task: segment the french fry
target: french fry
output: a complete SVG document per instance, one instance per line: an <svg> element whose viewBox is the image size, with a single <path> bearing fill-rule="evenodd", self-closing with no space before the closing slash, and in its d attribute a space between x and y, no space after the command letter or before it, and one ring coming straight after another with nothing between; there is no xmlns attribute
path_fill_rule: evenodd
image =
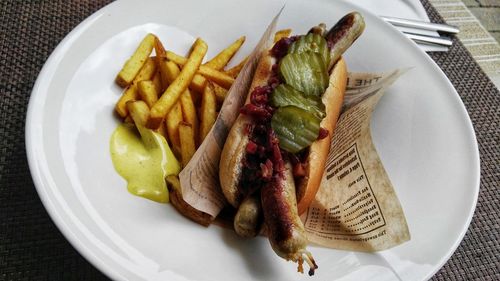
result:
<svg viewBox="0 0 500 281"><path fill-rule="evenodd" d="M163 89L164 91L161 75L162 74L158 71L157 71L154 76L152 80L154 87L157 93L163 93Z"/></svg>
<svg viewBox="0 0 500 281"><path fill-rule="evenodd" d="M194 154L196 149L195 146L195 142L193 130L192 125L186 122L180 122L179 127L179 135L181 148L181 152L182 166L185 167L191 159Z"/></svg>
<svg viewBox="0 0 500 281"><path fill-rule="evenodd" d="M194 104L192 96L190 91L186 90L181 96L180 98L183 116L183 120L192 125L194 137L195 140L198 140L199 126L199 122L197 117L196 108Z"/></svg>
<svg viewBox="0 0 500 281"><path fill-rule="evenodd" d="M167 68L166 64L168 61L169 60L165 57L163 57L157 62L159 63L159 67L160 77L162 82L162 86L163 86L165 90L172 81L169 81L167 74L168 70L165 68Z"/></svg>
<svg viewBox="0 0 500 281"><path fill-rule="evenodd" d="M229 88L232 84L234 82L234 78L222 72L211 67L205 65L201 65L198 70L197 73L212 81L217 83L224 87ZM184 66L187 61L185 57L181 56L170 51L167 51L166 54L167 59L172 61L181 66ZM190 87L199 92L203 91L206 85L206 81L200 80L198 76L194 76L198 78L193 78Z"/></svg>
<svg viewBox="0 0 500 281"><path fill-rule="evenodd" d="M226 74L234 78L236 78L243 67L246 63L248 61L249 57L247 56L237 65L231 68L224 72Z"/></svg>
<svg viewBox="0 0 500 281"><path fill-rule="evenodd" d="M207 62L204 65L212 68L216 70L220 70L224 68L227 64L240 48L246 39L244 35L220 52L217 55ZM193 79L190 86L191 88L200 93L202 93L205 87L207 82L205 78L201 75L197 73Z"/></svg>
<svg viewBox="0 0 500 281"><path fill-rule="evenodd" d="M180 73L180 70L176 63L173 62L168 60L164 60L166 61L163 61L163 66L162 68L165 73L165 78L168 83L172 83L178 77Z"/></svg>
<svg viewBox="0 0 500 281"><path fill-rule="evenodd" d="M191 93L188 88L180 95L180 101L182 106L183 120L191 124L193 128L194 134L196 137L198 134L198 130L199 124L194 103L192 97ZM180 73L179 67L175 63L171 61L167 61L164 68L166 76L169 81L173 81L177 78Z"/></svg>
<svg viewBox="0 0 500 281"><path fill-rule="evenodd" d="M240 48L246 39L243 35L230 45L216 55L216 56L206 63L204 65L212 68L216 70L220 70L224 68L227 64Z"/></svg>
<svg viewBox="0 0 500 281"><path fill-rule="evenodd" d="M165 52L166 52L164 47L162 43L159 39L159 38L155 36L154 44L155 54L156 52L157 63L161 58L165 57Z"/></svg>
<svg viewBox="0 0 500 281"><path fill-rule="evenodd" d="M154 75L156 71L156 68L155 59L151 57L149 57L139 72L133 80L132 83L135 84L143 80L151 80Z"/></svg>
<svg viewBox="0 0 500 281"><path fill-rule="evenodd" d="M182 122L182 111L180 102L177 102L167 115L166 120L167 131L168 137L171 143L173 151L176 155L177 157L180 156L180 144L178 126L179 128L179 123Z"/></svg>
<svg viewBox="0 0 500 281"><path fill-rule="evenodd" d="M164 71L165 73L164 66L164 62L166 61L165 56L166 58L166 52L164 47L160 40L156 37L154 45L155 50L156 54L156 59L155 59L163 86L166 90L167 85L171 83L167 81ZM162 90L161 93L163 92Z"/></svg>
<svg viewBox="0 0 500 281"><path fill-rule="evenodd" d="M127 60L115 79L116 83L122 87L125 87L132 83L133 80L136 76L150 55L153 49L155 36L149 32L141 42L136 50L132 56Z"/></svg>
<svg viewBox="0 0 500 281"><path fill-rule="evenodd" d="M207 81L206 80L201 74L196 73L191 82L189 87L199 93L202 93ZM186 58L171 51L166 51L165 55L168 60L172 61L178 65L183 67L186 62L187 62L187 58Z"/></svg>
<svg viewBox="0 0 500 281"><path fill-rule="evenodd" d="M132 118L131 118L129 114L124 120L123 122L129 124L134 124L134 122Z"/></svg>
<svg viewBox="0 0 500 281"><path fill-rule="evenodd" d="M163 121L160 125L160 126L156 131L164 137L167 141L167 143L169 139L168 137L168 133L166 125L165 121L164 123Z"/></svg>
<svg viewBox="0 0 500 281"><path fill-rule="evenodd" d="M211 216L194 208L183 200L181 187L180 182L177 176L167 176L166 180L169 191L170 199L173 206L184 216L206 227L210 225L212 221Z"/></svg>
<svg viewBox="0 0 500 281"><path fill-rule="evenodd" d="M205 88L207 81L205 77L197 72L197 73L193 78L189 87L198 93L202 93L204 88Z"/></svg>
<svg viewBox="0 0 500 281"><path fill-rule="evenodd" d="M215 95L217 100L218 104L222 104L224 101L227 94L228 90L222 87L215 83L213 83Z"/></svg>
<svg viewBox="0 0 500 281"><path fill-rule="evenodd" d="M227 89L229 89L234 82L234 78L222 72L216 70L212 68L204 66L200 66L199 71L199 73L203 75L207 79L212 81Z"/></svg>
<svg viewBox="0 0 500 281"><path fill-rule="evenodd" d="M149 80L144 80L139 82L137 86L140 98L147 104L148 108L150 108L155 104L158 99L158 93L155 88L153 81Z"/></svg>
<svg viewBox="0 0 500 281"><path fill-rule="evenodd" d="M199 143L201 144L212 127L215 122L216 118L216 99L214 91L214 87L212 83L208 83L203 93L200 111L200 128L199 139L200 137Z"/></svg>
<svg viewBox="0 0 500 281"><path fill-rule="evenodd" d="M126 105L128 101L132 101L137 100L140 98L137 88L138 87L134 84L133 84L126 88L124 92L116 104L115 109L118 114L123 118L127 117L128 113L128 110Z"/></svg>
<svg viewBox="0 0 500 281"><path fill-rule="evenodd" d="M130 101L126 103L128 110L132 119L136 125L137 126L144 126L146 123L148 119L149 115L149 108L145 102L143 101Z"/></svg>
<svg viewBox="0 0 500 281"><path fill-rule="evenodd" d="M289 37L292 31L291 29L284 29L276 32L274 38L274 43L275 43L282 39L282 38Z"/></svg>
<svg viewBox="0 0 500 281"><path fill-rule="evenodd" d="M145 126L147 121L149 117L149 108L144 101L127 101L127 107L130 114L126 117L129 119L129 123L137 125ZM168 134L166 126L164 122L162 123L156 132L162 135L168 142Z"/></svg>
<svg viewBox="0 0 500 281"><path fill-rule="evenodd" d="M180 96L187 88L200 65L207 51L208 46L202 39L198 38L193 45L193 50L190 55L188 61L186 62L179 75L168 87L163 94L151 109L150 118L147 124L147 128L158 128L165 116L175 104Z"/></svg>

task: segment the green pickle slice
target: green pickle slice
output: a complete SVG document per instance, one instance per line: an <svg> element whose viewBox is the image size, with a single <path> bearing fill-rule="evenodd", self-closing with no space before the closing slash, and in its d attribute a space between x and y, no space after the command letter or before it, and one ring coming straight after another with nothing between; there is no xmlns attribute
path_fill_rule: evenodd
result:
<svg viewBox="0 0 500 281"><path fill-rule="evenodd" d="M295 106L284 106L286 107L281 107L276 110L271 120L271 125L279 141L280 148L292 153L296 153L307 147L316 140L319 134L321 120L307 111Z"/></svg>
<svg viewBox="0 0 500 281"><path fill-rule="evenodd" d="M321 96L328 85L328 75L325 63L320 54L308 51L301 53L290 53L283 57L279 64L280 72L287 84L306 95Z"/></svg>
<svg viewBox="0 0 500 281"><path fill-rule="evenodd" d="M321 119L325 117L325 106L322 102L321 98L316 96L306 96L301 92L296 90L290 86L285 84L281 84L273 90L270 101L272 106L277 107L291 106L295 106L305 110L310 113Z"/></svg>
<svg viewBox="0 0 500 281"><path fill-rule="evenodd" d="M329 62L330 53L328 48L326 39L322 36L318 34L314 34L310 33L302 36L289 47L288 53L301 53L309 51L320 54L324 61L327 66Z"/></svg>

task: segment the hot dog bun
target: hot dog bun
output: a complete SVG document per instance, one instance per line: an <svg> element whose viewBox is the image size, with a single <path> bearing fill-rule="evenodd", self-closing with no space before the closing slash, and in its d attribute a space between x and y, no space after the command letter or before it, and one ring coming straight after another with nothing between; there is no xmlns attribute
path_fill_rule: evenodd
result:
<svg viewBox="0 0 500 281"><path fill-rule="evenodd" d="M227 200L236 209L244 198L238 187L243 169L242 161L245 155L245 151L250 137L245 132L246 128L246 124L252 122L251 117L243 114L239 114L230 131L227 138L221 155L219 167L219 178L223 193ZM275 60L267 50L262 56L257 67L251 86L248 93L251 93L257 86L265 86L271 73L271 68ZM246 103L250 103L250 95L247 93Z"/></svg>
<svg viewBox="0 0 500 281"><path fill-rule="evenodd" d="M329 86L321 98L326 108L326 116L321 122L321 127L328 130L328 137L313 142L309 149L309 153L306 168L306 176L300 179L296 184L296 189L298 208L299 214L303 213L312 201L318 191L330 146L331 137L340 113L345 91L347 79L347 72L346 65L343 59L340 59L332 69L329 80ZM219 177L223 193L228 201L233 207L237 208L245 197L239 189L239 182L243 168L242 160L244 159L249 138L246 132L246 124L253 122L250 116L240 114L233 125L229 133L221 155L219 167ZM272 66L276 61L267 51L260 59L249 93L258 86L265 86L271 73ZM248 93L246 103L250 101Z"/></svg>
<svg viewBox="0 0 500 281"><path fill-rule="evenodd" d="M314 198L319 188L324 171L329 150L330 150L330 144L341 110L345 92L347 80L347 68L344 60L340 59L336 64L332 70L329 81L329 85L322 97L322 101L326 108L326 116L322 121L320 126L328 130L328 136L320 140L315 141L311 145L307 160L306 172L306 176L298 180L296 184L297 206L299 215L307 209Z"/></svg>

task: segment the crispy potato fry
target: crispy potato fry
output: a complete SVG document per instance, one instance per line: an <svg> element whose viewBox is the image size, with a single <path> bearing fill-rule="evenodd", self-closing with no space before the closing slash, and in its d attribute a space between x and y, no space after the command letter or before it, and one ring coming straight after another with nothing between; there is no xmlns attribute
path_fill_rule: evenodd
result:
<svg viewBox="0 0 500 281"><path fill-rule="evenodd" d="M155 58L151 57L149 57L139 72L133 80L132 83L135 84L143 80L148 80L152 79L156 71L156 69Z"/></svg>
<svg viewBox="0 0 500 281"><path fill-rule="evenodd" d="M208 46L202 39L198 38L193 45L193 50L189 57L188 61L186 62L179 75L168 87L160 98L151 109L150 118L147 125L150 128L158 128L161 122L162 122L166 115L174 105L180 96L187 88L200 65L207 51Z"/></svg>
<svg viewBox="0 0 500 281"><path fill-rule="evenodd" d="M163 70L164 70L166 79L168 83L172 83L178 76L180 74L180 70L178 66L174 62L170 61L166 60L168 61L164 61L164 65Z"/></svg>
<svg viewBox="0 0 500 281"><path fill-rule="evenodd" d="M134 124L134 122L132 118L131 118L129 114L124 120L123 122L129 124Z"/></svg>
<svg viewBox="0 0 500 281"><path fill-rule="evenodd" d="M182 166L185 167L191 159L194 154L196 149L194 135L192 125L186 122L180 122L179 127L179 136L181 148L181 152Z"/></svg>
<svg viewBox="0 0 500 281"><path fill-rule="evenodd" d="M164 62L166 61L165 56L166 58L166 52L164 47L161 41L156 37L154 45L155 50L156 54L156 58L155 61L157 66L160 73L160 77L162 82L163 87L166 89L167 85L170 84L167 80L164 71ZM158 92L163 94L163 91Z"/></svg>
<svg viewBox="0 0 500 281"><path fill-rule="evenodd" d="M162 43L159 38L155 36L154 45L154 47L156 55L157 61L162 58L165 57L165 52L166 52L164 47Z"/></svg>
<svg viewBox="0 0 500 281"><path fill-rule="evenodd" d="M182 106L183 120L192 125L195 137L198 135L198 129L199 125L195 106L192 97L191 93L188 88L180 95L180 101ZM169 81L173 81L180 73L179 67L173 61L169 61L165 63L165 70L166 76Z"/></svg>
<svg viewBox="0 0 500 281"><path fill-rule="evenodd" d="M154 87L158 95L161 93L163 93L163 89L164 91L162 80L160 71L157 71L154 76L152 80Z"/></svg>
<svg viewBox="0 0 500 281"><path fill-rule="evenodd" d="M275 43L281 39L287 37L289 37L292 31L291 29L284 29L276 32L274 38L274 43Z"/></svg>
<svg viewBox="0 0 500 281"><path fill-rule="evenodd" d="M128 86L133 80L143 66L147 59L150 55L153 49L155 39L154 35L149 33L145 37L141 42L136 50L132 56L127 60L115 79L116 83L121 86L124 87Z"/></svg>
<svg viewBox="0 0 500 281"><path fill-rule="evenodd" d="M234 55L239 49L245 40L245 36L242 36L226 48L220 52L213 58L204 64L204 65L212 68L216 70L220 70L224 68ZM202 93L207 83L206 78L199 74L197 74L193 77L193 81L191 83L190 88L200 93ZM185 58L181 56L173 54L170 55L176 55L176 59Z"/></svg>
<svg viewBox="0 0 500 281"><path fill-rule="evenodd" d="M180 182L177 176L168 176L166 179L170 197L171 202L174 207L179 213L188 218L204 226L208 226L211 224L212 220L211 216L208 214L200 211L194 208L183 200L181 187Z"/></svg>
<svg viewBox="0 0 500 281"><path fill-rule="evenodd" d="M171 142L172 148L174 153L176 154L177 158L179 157L181 152L180 148L179 131L178 132L179 123L182 122L182 110L180 102L177 102L167 115L166 120L166 124L167 128L168 138Z"/></svg>
<svg viewBox="0 0 500 281"><path fill-rule="evenodd" d="M193 77L193 79L189 87L193 90L198 93L202 93L204 88L205 88L207 82L206 78L202 75L198 73Z"/></svg>
<svg viewBox="0 0 500 281"><path fill-rule="evenodd" d="M216 99L214 91L214 87L212 83L208 83L203 93L200 112L200 128L199 139L200 137L199 143L201 144L206 136L209 132L215 122L217 113L216 112Z"/></svg>
<svg viewBox="0 0 500 281"><path fill-rule="evenodd" d="M228 90L222 87L215 83L213 83L214 89L215 94L217 102L220 104L222 104L224 101L227 94Z"/></svg>
<svg viewBox="0 0 500 281"><path fill-rule="evenodd" d="M118 114L123 118L127 117L128 113L128 110L126 104L128 101L132 101L137 100L140 98L137 88L138 87L134 84L133 84L126 88L124 92L116 104L115 109Z"/></svg>
<svg viewBox="0 0 500 281"><path fill-rule="evenodd" d="M189 90L186 90L181 96L180 98L183 116L183 120L192 125L195 142L195 145L198 139L199 127L199 122L197 116L196 107L195 107L191 93Z"/></svg>
<svg viewBox="0 0 500 281"><path fill-rule="evenodd" d="M212 68L204 66L200 66L199 71L199 73L203 75L207 79L212 81L227 89L229 89L234 82L234 78L222 72L216 70Z"/></svg>
<svg viewBox="0 0 500 281"><path fill-rule="evenodd" d="M224 72L226 74L234 78L236 78L240 72L244 65L245 65L249 58L249 56L247 56L237 65L231 68Z"/></svg>
<svg viewBox="0 0 500 281"><path fill-rule="evenodd" d="M143 101L130 101L126 103L130 114L126 118L129 119L131 124L145 126L148 119L150 111L148 105ZM166 126L164 122L160 126L156 131L164 137L168 142L168 134Z"/></svg>
<svg viewBox="0 0 500 281"><path fill-rule="evenodd" d="M210 67L214 69L219 70L223 69L227 64L240 48L244 42L246 38L245 36L242 36L230 45L216 55L216 56L206 63L203 65Z"/></svg>
<svg viewBox="0 0 500 281"><path fill-rule="evenodd" d="M160 76L164 90L162 93L164 92L170 83L170 82L167 76L167 71L169 71L165 68L167 68L166 63L168 62L167 58L164 57L159 60L159 68Z"/></svg>
<svg viewBox="0 0 500 281"><path fill-rule="evenodd" d="M138 89L141 100L142 100L147 104L148 108L150 108L155 104L158 99L158 94L156 91L154 83L150 80L143 80L138 83Z"/></svg>
<svg viewBox="0 0 500 281"><path fill-rule="evenodd" d="M146 123L148 119L149 115L149 108L145 102L143 101L130 101L126 104L131 117L136 125L144 126Z"/></svg>
<svg viewBox="0 0 500 281"><path fill-rule="evenodd" d="M168 133L166 125L165 121L164 123L163 121L160 125L160 126L156 131L164 137L167 141L167 143L169 139L168 137Z"/></svg>
<svg viewBox="0 0 500 281"><path fill-rule="evenodd" d="M201 65L198 70L198 74L202 75L206 78L226 88L230 88L230 87L234 81L234 78L226 74L211 67L205 65ZM185 57L178 55L170 51L166 51L166 58L172 61L181 66L185 65L187 61ZM205 89L206 81L200 80L194 80L199 78L194 78L190 86L196 91L200 92Z"/></svg>

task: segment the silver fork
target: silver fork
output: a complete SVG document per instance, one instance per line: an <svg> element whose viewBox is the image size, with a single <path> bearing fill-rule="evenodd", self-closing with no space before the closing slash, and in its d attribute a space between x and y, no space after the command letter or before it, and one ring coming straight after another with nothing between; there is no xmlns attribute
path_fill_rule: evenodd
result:
<svg viewBox="0 0 500 281"><path fill-rule="evenodd" d="M405 19L393 17L381 16L382 19L391 24L397 27L411 28L411 31L404 30L401 32L410 39L418 43L421 43L448 47L452 45L452 41L450 37L441 35L435 36L429 35L429 31L439 32L445 34L457 34L460 30L455 26L446 24L442 24L426 22L422 21Z"/></svg>

